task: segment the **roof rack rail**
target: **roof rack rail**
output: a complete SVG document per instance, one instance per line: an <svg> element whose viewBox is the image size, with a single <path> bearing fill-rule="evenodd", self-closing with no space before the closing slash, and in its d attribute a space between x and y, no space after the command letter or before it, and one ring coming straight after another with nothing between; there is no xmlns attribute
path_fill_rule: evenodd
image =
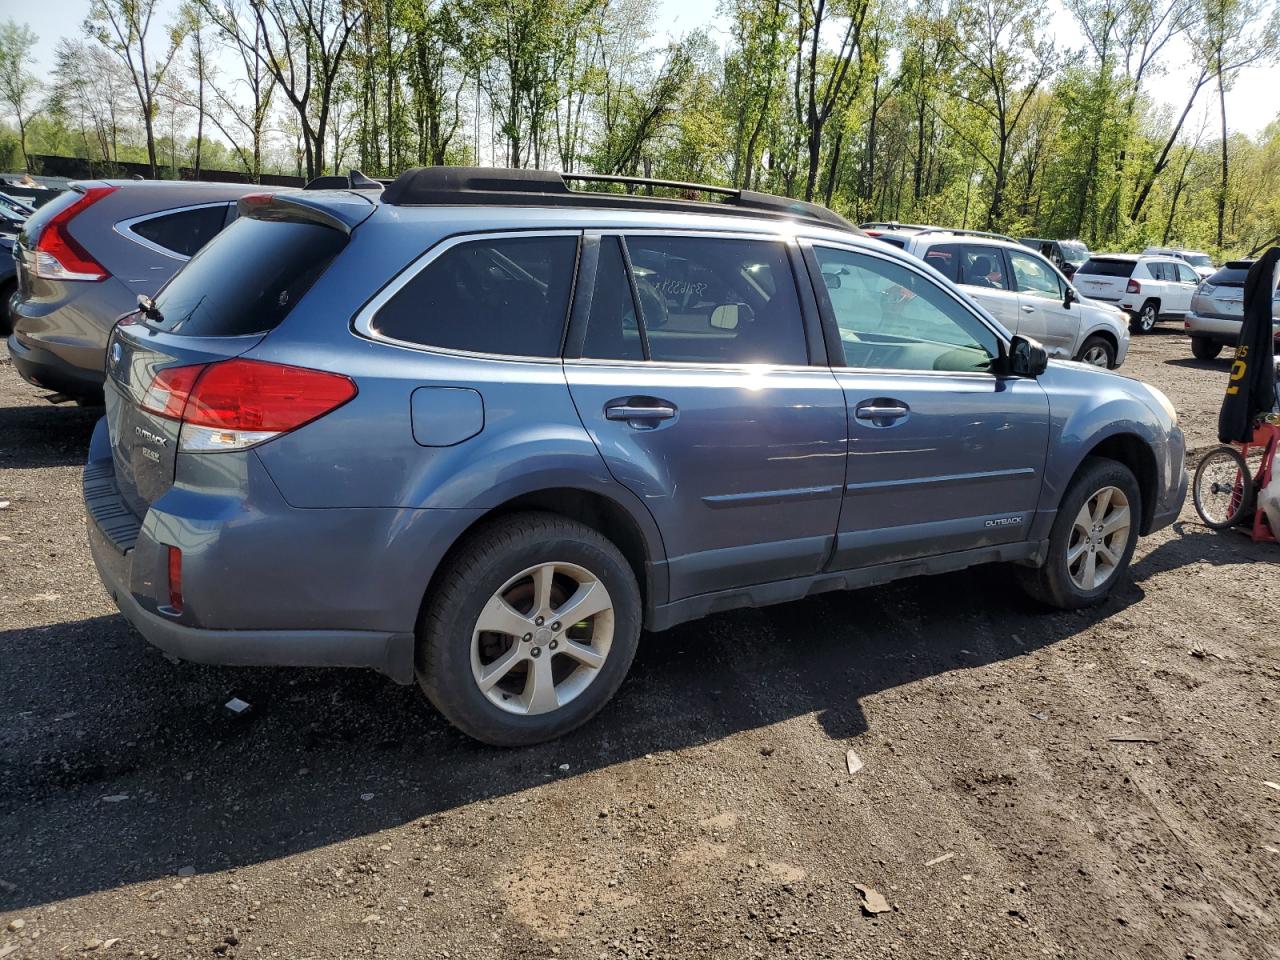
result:
<svg viewBox="0 0 1280 960"><path fill-rule="evenodd" d="M926 225L909 223L905 223L894 221L881 221L879 222L869 222L859 223L858 227L863 230L874 229L907 229L923 231L933 229Z"/></svg>
<svg viewBox="0 0 1280 960"><path fill-rule="evenodd" d="M309 181L303 186L303 190L329 190L333 189L344 190L350 189L361 190L382 190L393 181L371 178L357 170L353 169L346 175L324 175L316 177Z"/></svg>
<svg viewBox="0 0 1280 960"><path fill-rule="evenodd" d="M856 233L861 232L843 217L818 204L736 188L685 182L625 176L522 169L437 166L408 169L383 191L382 202L393 205L532 205L673 210L689 213L753 213L773 217L804 220ZM680 191L685 194L700 193L716 196L718 200L696 200L689 197L666 198L650 195L571 189L569 181Z"/></svg>
<svg viewBox="0 0 1280 960"><path fill-rule="evenodd" d="M1010 236L998 233L983 231L953 228L930 227L920 232L923 234L946 233L955 235L981 237L1000 240L1015 243L1020 243Z"/></svg>

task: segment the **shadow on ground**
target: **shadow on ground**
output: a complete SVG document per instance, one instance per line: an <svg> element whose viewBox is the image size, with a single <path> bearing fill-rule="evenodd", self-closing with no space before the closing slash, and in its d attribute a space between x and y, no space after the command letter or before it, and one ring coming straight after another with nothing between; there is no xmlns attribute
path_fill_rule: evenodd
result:
<svg viewBox="0 0 1280 960"><path fill-rule="evenodd" d="M0 633L6 665L0 678L0 878L17 889L0 895L0 909L13 909L163 877L190 863L202 872L249 865L397 826L425 816L656 753L702 744L813 712L830 738L841 742L867 732L863 698L933 675L1014 658L1077 633L1143 598L1141 586L1128 584L1098 610L1047 614L1020 597L1004 568L988 568L715 617L645 638L630 676L613 702L589 725L560 741L525 750L497 750L477 745L446 726L414 688L400 687L372 673L334 670L234 670L168 663L115 616ZM1174 552L1137 565L1137 582L1188 554ZM221 706L233 694L253 704L250 713L235 718Z"/></svg>
<svg viewBox="0 0 1280 960"><path fill-rule="evenodd" d="M102 407L80 407L72 403L52 404L34 395L26 406L0 406L0 436L4 442L0 449L0 470L82 465L85 461L89 442L94 426L103 413Z"/></svg>

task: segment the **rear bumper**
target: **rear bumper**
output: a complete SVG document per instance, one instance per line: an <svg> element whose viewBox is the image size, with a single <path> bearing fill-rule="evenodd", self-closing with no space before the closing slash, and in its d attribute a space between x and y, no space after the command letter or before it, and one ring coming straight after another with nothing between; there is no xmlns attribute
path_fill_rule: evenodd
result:
<svg viewBox="0 0 1280 960"><path fill-rule="evenodd" d="M1242 318L1228 318L1211 316L1194 312L1188 312L1184 324L1185 329L1190 336L1203 338L1233 346L1238 340L1242 324ZM1275 338L1280 341L1280 319L1273 320Z"/></svg>
<svg viewBox="0 0 1280 960"><path fill-rule="evenodd" d="M8 337L7 344L15 368L23 379L35 386L78 397L96 397L101 395L104 381L104 374L71 364L61 357L39 346L24 341L15 333Z"/></svg>
<svg viewBox="0 0 1280 960"><path fill-rule="evenodd" d="M89 545L101 580L121 612L151 644L180 659L231 666L318 666L371 667L401 683L412 682L416 620L426 586L443 553L478 512L320 509L296 509L285 504L269 481L246 480L236 491L193 491L177 485L154 502L141 520L129 511L116 487L106 418L95 429L85 470L85 500ZM183 611L177 613L169 604L166 556L171 545L182 550ZM233 459L221 461L233 471Z"/></svg>

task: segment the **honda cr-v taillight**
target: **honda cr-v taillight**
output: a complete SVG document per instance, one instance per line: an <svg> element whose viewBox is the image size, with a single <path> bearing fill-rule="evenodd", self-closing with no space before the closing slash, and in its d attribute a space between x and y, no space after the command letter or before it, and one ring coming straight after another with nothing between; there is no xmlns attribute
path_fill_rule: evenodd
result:
<svg viewBox="0 0 1280 960"><path fill-rule="evenodd" d="M1131 279L1127 281L1126 292L1130 294L1137 294L1141 293L1141 285L1137 280Z"/></svg>
<svg viewBox="0 0 1280 960"><path fill-rule="evenodd" d="M251 447L298 428L342 406L358 393L354 381L340 374L254 360L234 359L205 365L171 367L158 371L140 406L161 417L182 421L178 449L189 452L235 451Z"/></svg>
<svg viewBox="0 0 1280 960"><path fill-rule="evenodd" d="M102 281L110 274L70 233L69 226L72 220L90 206L118 189L114 186L98 186L88 188L73 202L59 211L46 223L36 239L33 251L33 273L43 279L70 281Z"/></svg>

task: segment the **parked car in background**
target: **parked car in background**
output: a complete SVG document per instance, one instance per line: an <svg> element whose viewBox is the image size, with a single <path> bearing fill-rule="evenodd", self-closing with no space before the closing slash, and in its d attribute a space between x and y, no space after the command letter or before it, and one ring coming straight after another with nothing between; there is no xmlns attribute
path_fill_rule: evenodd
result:
<svg viewBox="0 0 1280 960"><path fill-rule="evenodd" d="M1218 357L1224 347L1234 347L1238 341L1243 318L1243 290L1248 271L1255 261L1249 260L1236 260L1227 263L1199 285L1192 298L1191 305L1184 324L1190 336L1193 355L1199 359L1208 360ZM1280 290L1273 293L1272 311L1277 346L1280 346Z"/></svg>
<svg viewBox="0 0 1280 960"><path fill-rule="evenodd" d="M857 225L868 236L873 237L898 248L903 249L908 239L919 232L936 228L924 225L914 224L905 224L894 222L868 222Z"/></svg>
<svg viewBox="0 0 1280 960"><path fill-rule="evenodd" d="M17 291L11 302L12 333L7 340L16 370L30 383L81 400L93 401L101 397L104 355L109 330L120 316L137 309L139 295L152 296L187 260L237 216L235 200L262 187L240 184L126 180L79 182L27 218L17 242Z"/></svg>
<svg viewBox="0 0 1280 960"><path fill-rule="evenodd" d="M1130 316L1133 332L1149 333L1160 319L1185 317L1191 306L1191 298L1199 282L1199 277L1185 261L1169 257L1132 254L1104 254L1094 253L1077 271L1075 281L1081 292L1092 299L1116 304Z"/></svg>
<svg viewBox="0 0 1280 960"><path fill-rule="evenodd" d="M905 249L965 289L1011 332L1035 338L1053 357L1078 360L1111 369L1123 363L1130 342L1127 318L1118 308L1084 299L1047 259L1016 242L988 235L930 230L917 233L907 240Z"/></svg>
<svg viewBox="0 0 1280 960"><path fill-rule="evenodd" d="M1078 240L1054 240L1039 238L1024 237L1019 240L1025 246L1036 251L1050 261L1070 281L1075 272L1088 258L1090 252L1085 244Z"/></svg>
<svg viewBox="0 0 1280 960"><path fill-rule="evenodd" d="M1216 269L1210 257L1204 252L1167 247L1154 247L1148 247L1141 252L1145 256L1153 256L1170 257L1182 260L1190 265L1200 279L1204 279L1213 274Z"/></svg>
<svg viewBox="0 0 1280 960"><path fill-rule="evenodd" d="M0 335L7 335L11 329L9 314L9 303L16 289L16 267L13 252L18 232L26 221L27 214L21 205L8 202L4 196L0 194Z"/></svg>
<svg viewBox="0 0 1280 960"><path fill-rule="evenodd" d="M913 257L865 236L825 208L743 190L718 203L572 190L567 185L599 178L529 170L434 168L407 172L383 192L298 192L242 199L240 219L194 258L150 304L115 327L107 354L106 416L93 433L83 484L92 552L109 594L148 640L179 658L216 663L367 666L420 686L446 717L475 738L506 746L544 741L586 722L622 685L644 627L657 631L716 611L802 599L814 593L1003 560L1030 594L1059 609L1099 603L1121 582L1138 537L1173 522L1185 498L1184 441L1168 398L1136 380L1049 359L1031 340L1011 335L963 292ZM629 184L690 190L687 185L625 179Z"/></svg>

